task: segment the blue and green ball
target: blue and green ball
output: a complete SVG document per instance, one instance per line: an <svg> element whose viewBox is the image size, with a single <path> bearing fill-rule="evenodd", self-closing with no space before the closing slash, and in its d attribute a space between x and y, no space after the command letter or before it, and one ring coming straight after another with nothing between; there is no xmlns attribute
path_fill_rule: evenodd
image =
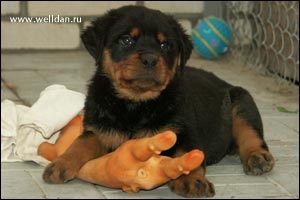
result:
<svg viewBox="0 0 300 200"><path fill-rule="evenodd" d="M207 17L200 21L199 22L192 31L192 40L196 51L202 56L206 58L211 59L216 58L224 54L228 51L229 47L232 42L233 38L232 36L232 32L228 25L222 19L215 17Z"/></svg>

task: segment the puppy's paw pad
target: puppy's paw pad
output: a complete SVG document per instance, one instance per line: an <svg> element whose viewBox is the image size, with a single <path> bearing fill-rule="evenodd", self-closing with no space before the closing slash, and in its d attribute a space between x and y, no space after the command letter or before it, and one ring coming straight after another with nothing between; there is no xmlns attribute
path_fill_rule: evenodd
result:
<svg viewBox="0 0 300 200"><path fill-rule="evenodd" d="M185 176L182 176L179 178L175 180L170 181L169 184L170 189L177 194L182 196L189 197L205 197L203 196L209 197L213 197L215 194L215 190L213 184L208 181L205 177L202 177L198 179L197 178L193 178L189 175Z"/></svg>
<svg viewBox="0 0 300 200"><path fill-rule="evenodd" d="M245 163L243 164L244 172L249 175L261 175L267 172L271 171L275 163L274 159L271 153L267 151L263 150L259 150L261 151L256 151L252 153L251 154Z"/></svg>
<svg viewBox="0 0 300 200"><path fill-rule="evenodd" d="M57 161L50 163L45 169L43 175L43 180L48 183L56 183L54 184L61 183L65 183L73 179L74 179L78 172L78 169L74 167L72 167L72 165L62 160L57 160Z"/></svg>

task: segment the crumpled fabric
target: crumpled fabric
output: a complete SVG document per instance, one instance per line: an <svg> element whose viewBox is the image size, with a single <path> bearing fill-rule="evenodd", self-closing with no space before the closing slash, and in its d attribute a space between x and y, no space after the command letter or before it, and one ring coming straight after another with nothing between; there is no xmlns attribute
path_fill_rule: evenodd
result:
<svg viewBox="0 0 300 200"><path fill-rule="evenodd" d="M61 129L78 114L80 113L84 106L85 95L81 93L67 89L64 85L51 85L41 92L39 99L30 107L28 107L21 105L17 105L13 102L9 100L5 100L1 102L1 162L32 161L45 166L50 162L37 154L38 146L45 141L53 144L58 137Z"/></svg>

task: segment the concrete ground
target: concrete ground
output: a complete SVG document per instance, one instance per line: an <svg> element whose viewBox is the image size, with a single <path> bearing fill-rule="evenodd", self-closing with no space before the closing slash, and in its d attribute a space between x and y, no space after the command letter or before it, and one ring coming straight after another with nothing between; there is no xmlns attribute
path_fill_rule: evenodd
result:
<svg viewBox="0 0 300 200"><path fill-rule="evenodd" d="M238 156L227 156L220 163L207 167L207 177L215 185L216 193L216 198L299 198L299 111L295 113L278 112L277 107L282 107L292 111L299 109L299 88L278 83L275 79L259 75L252 70L229 58L225 58L218 61L206 61L194 56L189 61L190 65L199 67L213 72L230 83L242 86L251 92L258 105L264 124L265 138L276 160L275 168L269 173L258 177L244 175ZM95 69L93 59L85 52L62 52L20 53L1 53L1 100L9 99L21 104L31 105L36 101L41 91L46 87L52 84L63 84L70 89L86 93L87 81ZM1 198L81 198L85 199L92 198L102 199L109 198L131 199L136 198L166 198L173 199L182 197L172 193L166 185L150 191L144 191L134 194L128 194L116 189L112 189L94 185L83 181L75 180L63 185L52 185L44 183L41 177L44 168L32 162L20 162L18 163L1 163Z"/></svg>

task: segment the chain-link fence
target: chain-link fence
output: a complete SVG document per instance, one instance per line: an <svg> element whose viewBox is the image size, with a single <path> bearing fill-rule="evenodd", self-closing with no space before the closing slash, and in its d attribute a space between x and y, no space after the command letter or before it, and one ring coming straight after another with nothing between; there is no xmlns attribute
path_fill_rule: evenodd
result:
<svg viewBox="0 0 300 200"><path fill-rule="evenodd" d="M270 73L288 80L294 83L299 81L299 1L229 1L226 5L226 19L234 33L234 39L232 53L241 61L252 67L266 73Z"/></svg>

